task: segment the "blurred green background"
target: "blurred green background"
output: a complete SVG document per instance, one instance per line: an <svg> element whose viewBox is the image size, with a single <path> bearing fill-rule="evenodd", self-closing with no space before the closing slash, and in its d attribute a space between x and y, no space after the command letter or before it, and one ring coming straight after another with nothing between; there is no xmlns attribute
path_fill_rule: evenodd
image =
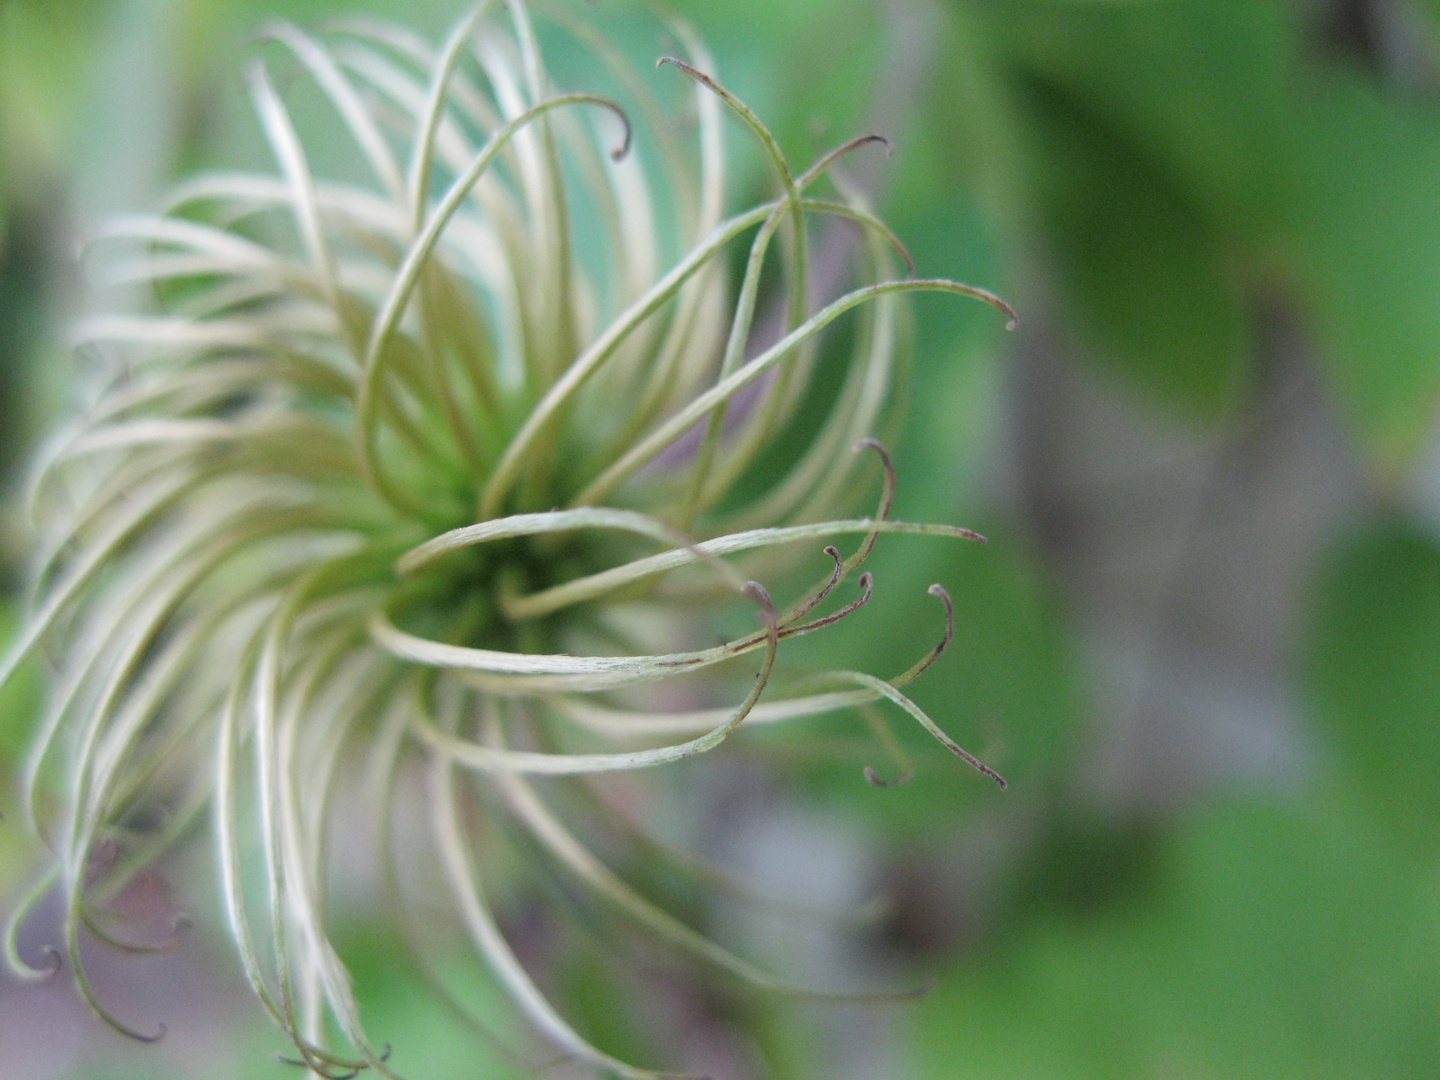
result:
<svg viewBox="0 0 1440 1080"><path fill-rule="evenodd" d="M633 987L602 939L557 961L550 982L568 1015L605 1048L653 1063L699 1062L720 1077L1095 1078L1435 1077L1440 1074L1440 187L1440 4L1432 0L690 0L675 5L708 40L722 78L772 124L794 161L866 129L890 135L896 153L864 177L924 273L996 288L1022 311L1022 328L1004 336L991 313L932 299L918 301L910 419L897 452L901 517L960 521L989 535L985 549L882 545L874 569L885 602L811 646L826 662L882 671L930 646L937 621L908 601L941 580L957 599L957 649L917 686L916 700L1014 782L1001 796L915 740L916 780L892 791L868 787L855 769L759 736L731 752L718 852L783 893L773 852L817 852L810 901L884 893L890 906L863 934L816 936L820 978L864 970L933 978L930 994L907 1006L785 1006L677 989L683 1008ZM314 25L342 11L373 10L438 36L459 11L443 0L0 0L0 467L13 494L35 439L75 394L63 329L81 291L73 253L88 224L109 213L149 207L174 177L217 162L269 168L239 85L251 33L273 15ZM196 933L185 960L124 960L105 988L171 1028L161 1047L132 1047L82 1012L68 988L0 986L0 1077L291 1076L216 933ZM475 1054L362 916L352 953L374 1026L396 1045L396 1068L417 1079L524 1074L519 1065ZM23 602L25 531L12 493L3 514L4 628ZM28 864L7 781L0 783L0 897L14 895ZM687 914L757 956L789 933L699 906ZM36 689L18 685L0 705L0 771L13 772ZM754 161L737 185L758 190L764 174Z"/></svg>

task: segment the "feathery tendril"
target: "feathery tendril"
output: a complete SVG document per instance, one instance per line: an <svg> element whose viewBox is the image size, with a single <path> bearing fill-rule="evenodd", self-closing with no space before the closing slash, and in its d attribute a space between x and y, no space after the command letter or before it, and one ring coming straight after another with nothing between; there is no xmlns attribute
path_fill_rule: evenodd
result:
<svg viewBox="0 0 1440 1080"><path fill-rule="evenodd" d="M712 61L684 26L672 28L688 54L658 61L687 78L650 81L627 68L589 26L558 23L596 57L577 90L553 86L523 2L478 3L437 48L400 27L353 19L312 35L279 23L262 34L275 58L252 63L246 83L278 174L216 173L182 183L159 212L118 218L92 237L85 259L121 301L80 321L73 338L101 367L98 402L45 449L30 496L39 535L33 613L0 663L0 685L40 655L55 671L22 777L23 809L49 860L8 918L4 959L20 978L47 979L67 960L81 994L110 1027L146 1042L164 1030L123 1022L98 999L81 959L85 936L126 952L175 947L189 923L146 945L119 933L105 906L209 816L226 923L254 995L295 1048L282 1059L330 1080L397 1073L388 1044L372 1041L331 928L332 839L360 762L390 911L434 984L483 1031L424 957L435 946L403 895L408 866L392 835L392 815L418 805L453 923L535 1029L566 1057L628 1077L659 1077L592 1047L544 996L509 944L477 829L493 813L532 838L554 868L651 933L750 988L823 997L909 996L795 987L703 937L595 856L531 777L585 777L678 763L715 750L741 727L856 711L895 764L895 779L864 769L872 785L900 784L913 770L877 706L896 705L969 766L1005 786L902 692L947 650L955 625L948 593L944 640L899 676L785 672L782 643L863 615L877 585L863 566L882 536L985 540L958 526L893 520L896 467L875 434L895 409L898 304L922 290L978 300L1015 319L1006 302L980 287L917 276L910 252L836 172L849 155L886 139L862 134L796 172L761 119L712 75ZM271 64L282 61L306 74L333 109L370 177L345 184L316 176ZM857 286L811 311L806 288L811 222L822 217L858 224ZM726 217L722 123L727 115L760 147L778 188L773 197ZM55 888L64 896L63 940L39 967L19 955L20 925ZM783 332L771 343L753 340L778 237ZM711 617L748 603L760 622L718 645L697 645ZM871 451L881 464L881 495L872 517L853 515ZM819 549L829 565L807 588L770 592ZM823 336L842 317L855 321L854 347L843 357ZM694 123L677 123L663 93L689 95ZM749 243L733 300L724 260ZM836 388L819 414L803 412L818 383Z"/></svg>

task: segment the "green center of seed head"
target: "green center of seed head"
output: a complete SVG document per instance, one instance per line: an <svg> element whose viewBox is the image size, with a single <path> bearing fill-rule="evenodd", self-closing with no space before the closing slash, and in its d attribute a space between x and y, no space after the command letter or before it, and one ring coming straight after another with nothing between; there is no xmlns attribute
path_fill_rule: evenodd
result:
<svg viewBox="0 0 1440 1080"><path fill-rule="evenodd" d="M563 625L574 620L570 612L520 620L507 613L506 601L540 591L599 570L607 565L596 541L579 533L506 539L450 552L405 580L395 608L396 625L409 632L453 645L521 653L560 652Z"/></svg>

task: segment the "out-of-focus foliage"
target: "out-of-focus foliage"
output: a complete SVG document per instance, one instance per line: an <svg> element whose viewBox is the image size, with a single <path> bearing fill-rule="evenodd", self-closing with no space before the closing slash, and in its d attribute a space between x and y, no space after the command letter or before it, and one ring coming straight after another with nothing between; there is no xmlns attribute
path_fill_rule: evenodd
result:
<svg viewBox="0 0 1440 1080"><path fill-rule="evenodd" d="M971 66L978 51L991 78L978 85L973 72L949 73L956 122L976 137L951 142L953 174L980 173L999 190L1018 232L1044 247L1065 312L1096 353L1176 407L1203 416L1219 416L1246 389L1247 330L1256 299L1276 291L1300 303L1333 382L1335 399L1375 461L1394 469L1417 447L1440 386L1440 308L1433 301L1440 283L1440 134L1434 86L1363 53L1366 41L1333 40L1335 9L1391 8L1405 5L1253 2L1084 4L1033 1L954 3L949 11L970 51L946 50L955 63Z"/></svg>
<svg viewBox="0 0 1440 1080"><path fill-rule="evenodd" d="M1040 903L1001 942L949 970L942 988L922 1006L917 1022L916 1077L1123 1079L1161 1076L1236 1078L1420 1077L1440 1069L1440 1038L1432 1022L1440 997L1434 974L1440 955L1433 876L1400 859L1386 831L1326 799L1281 806L1229 800L1190 815L1168 836L1149 875L1098 911Z"/></svg>
<svg viewBox="0 0 1440 1080"><path fill-rule="evenodd" d="M1342 543L1317 593L1312 645L1306 666L1312 709L1331 765L1351 783L1353 800L1383 829L1404 845L1421 865L1431 864L1440 851L1440 794L1434 781L1440 767L1440 658L1440 547L1413 528L1386 522Z"/></svg>

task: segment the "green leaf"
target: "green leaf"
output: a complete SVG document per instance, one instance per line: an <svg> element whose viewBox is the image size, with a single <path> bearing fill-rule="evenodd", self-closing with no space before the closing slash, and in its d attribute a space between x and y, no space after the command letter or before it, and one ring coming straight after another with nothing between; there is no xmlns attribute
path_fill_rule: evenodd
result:
<svg viewBox="0 0 1440 1080"><path fill-rule="evenodd" d="M1238 269L1229 259L1223 240L1154 157L1053 86L1034 81L1025 92L1035 132L1033 148L1039 204L1037 214L1047 247L1059 267L1066 308L1088 351L1167 403L1202 417L1223 415L1244 385L1249 329Z"/></svg>
<svg viewBox="0 0 1440 1080"><path fill-rule="evenodd" d="M1316 93L1299 113L1293 137L1302 161L1290 248L1297 256L1296 274L1340 408L1366 448L1384 468L1402 465L1418 448L1440 393L1440 170L1440 120L1429 111L1403 105L1356 81L1336 82Z"/></svg>
<svg viewBox="0 0 1440 1080"><path fill-rule="evenodd" d="M1221 416L1246 387L1251 340L1248 280L1271 243L1286 188L1286 161L1275 150L1275 132L1284 128L1297 30L1280 6L1219 0L1206 5L1009 3L977 5L985 17L986 58L1001 92L970 91L962 102L994 119L974 150L990 155L1009 182L990 180L1020 239L1049 258L1055 293L1086 352L1182 415L1203 419ZM976 80L951 74L948 82L961 86Z"/></svg>
<svg viewBox="0 0 1440 1080"><path fill-rule="evenodd" d="M1127 1080L1161 1076L1266 1080L1433 1075L1440 1066L1440 1039L1432 1019L1440 1000L1434 973L1440 961L1433 882L1398 856L1385 834L1319 798L1296 807L1239 803L1210 807L1183 821L1165 850L1144 907L1114 907L1082 917L1050 911L1024 921L1014 937L952 964L916 1013L915 1078L1048 1078Z"/></svg>
<svg viewBox="0 0 1440 1080"><path fill-rule="evenodd" d="M1394 524L1374 528L1348 542L1335 556L1318 591L1304 675L1311 713L1321 729L1333 768L1355 788L1366 811L1429 857L1440 851L1440 669L1440 547L1406 527Z"/></svg>

